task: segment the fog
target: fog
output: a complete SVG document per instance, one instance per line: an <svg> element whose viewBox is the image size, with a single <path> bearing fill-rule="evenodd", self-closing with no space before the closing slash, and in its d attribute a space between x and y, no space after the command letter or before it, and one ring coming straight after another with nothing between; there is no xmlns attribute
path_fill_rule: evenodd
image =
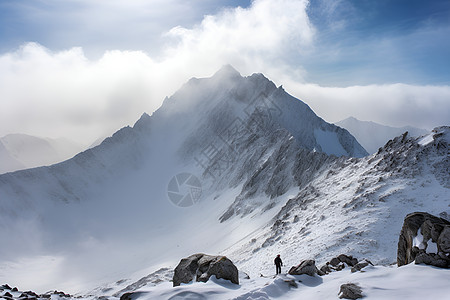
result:
<svg viewBox="0 0 450 300"><path fill-rule="evenodd" d="M316 50L320 50L317 39L317 29L310 21L308 14L308 1L269 0L257 0L246 8L225 8L213 14L204 16L201 21L189 27L177 26L161 33L163 42L158 44L157 51L132 50L108 50L97 58L89 58L80 46L63 50L52 50L38 43L25 43L20 48L0 55L0 137L13 132L49 137L65 137L88 145L100 137L108 136L123 126L132 125L144 111L150 114L160 106L164 98L172 94L191 77L209 77L224 64L231 64L243 75L249 75L255 72L263 73L278 85L283 84L287 91L310 105L318 115L331 123L350 116L394 126L412 125L429 129L435 126L447 123L450 117L449 87L445 86L402 84L363 85L339 87L321 86L313 82L308 82L309 71L300 64L291 62L296 57L303 61Z"/></svg>

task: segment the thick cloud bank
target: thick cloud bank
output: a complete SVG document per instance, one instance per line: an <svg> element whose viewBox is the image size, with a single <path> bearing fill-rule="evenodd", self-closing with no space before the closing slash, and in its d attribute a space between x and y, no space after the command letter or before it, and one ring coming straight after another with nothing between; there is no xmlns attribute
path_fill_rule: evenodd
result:
<svg viewBox="0 0 450 300"><path fill-rule="evenodd" d="M429 128L447 123L450 118L450 88L446 86L417 86L402 84L353 86L342 88L323 87L305 82L307 71L297 64L292 64L293 58L315 50L317 29L312 25L308 16L308 1L276 0L256 0L247 8L240 7L223 9L214 15L206 15L201 22L189 28L175 27L164 34L164 43L155 54L139 51L107 51L99 59L88 59L81 48L72 48L65 51L53 51L37 43L27 43L17 50L0 55L0 136L17 132L53 137L65 136L88 144L101 136L110 134L121 127L133 123L144 112L150 113L159 107L165 97L171 94L189 78L210 76L224 64L231 64L244 75L260 71L278 84L283 84L288 92L308 103L319 115L328 121L337 121L351 115L364 120L371 120L393 126L411 125Z"/></svg>

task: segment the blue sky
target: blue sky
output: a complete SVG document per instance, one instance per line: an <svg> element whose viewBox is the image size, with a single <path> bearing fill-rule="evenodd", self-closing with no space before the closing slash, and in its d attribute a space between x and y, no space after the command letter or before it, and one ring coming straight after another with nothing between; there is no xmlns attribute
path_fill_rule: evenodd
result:
<svg viewBox="0 0 450 300"><path fill-rule="evenodd" d="M421 84L449 84L450 78L448 53L450 49L450 1L434 0L430 1L412 0L379 0L375 1L359 0L357 1L336 1L335 7L327 8L329 1L311 1L310 14L311 21L318 28L318 57L310 62L304 62L309 68L314 69L311 76L311 81L320 81L320 77L329 78L330 82L345 84L363 84L393 82L397 82ZM331 51L339 50L339 55L327 57L327 48ZM349 77L350 79L339 79L335 77Z"/></svg>
<svg viewBox="0 0 450 300"><path fill-rule="evenodd" d="M306 80L329 86L343 86L355 84L370 84L377 83L450 84L450 60L448 56L450 46L450 0L375 0L311 0L308 9L310 20L317 30L314 50L304 55L291 55L288 59L292 64L302 66L307 72ZM142 50L156 56L164 45L163 33L176 26L190 27L201 21L205 14L215 14L225 7L249 7L250 1L229 0L183 1L146 1L130 1L113 5L114 1L1 0L0 5L0 52L13 51L27 42L36 42L54 51L82 47L87 56L94 58L102 55L105 50Z"/></svg>
<svg viewBox="0 0 450 300"><path fill-rule="evenodd" d="M150 113L160 106L164 97L170 95L188 78L210 76L224 64L231 64L245 76L259 71L278 84L283 84L287 91L306 102L320 116L332 123L351 116L392 126L410 125L430 129L435 126L449 124L450 114L450 1L436 0L256 0L252 1L220 0L0 0L0 90L4 96L0 99L0 136L15 132L54 137L64 136L80 140L93 140L134 122L144 111Z"/></svg>

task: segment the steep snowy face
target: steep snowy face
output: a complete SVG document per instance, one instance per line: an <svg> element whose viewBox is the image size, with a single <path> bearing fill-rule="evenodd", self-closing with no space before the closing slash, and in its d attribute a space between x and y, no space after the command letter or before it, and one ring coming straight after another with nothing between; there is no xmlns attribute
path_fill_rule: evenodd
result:
<svg viewBox="0 0 450 300"><path fill-rule="evenodd" d="M249 120L256 126L263 126L270 124L283 129L293 136L298 146L307 150L313 150L330 155L360 157L366 156L367 152L359 144L346 130L334 125L327 123L316 115L306 104L286 93L282 87L277 88L273 83L261 74L254 74L248 77L243 77L230 66L225 66L211 78L201 79L192 79L173 96L166 100L163 105L152 117L172 122L178 120L186 126L192 126L192 119L196 120L197 125L193 129L189 142L193 149L187 149L193 152L198 149L197 144L201 147L205 142L204 137L208 138L207 143L213 139L222 138L228 128L244 129L249 126ZM203 141L197 143L195 139Z"/></svg>
<svg viewBox="0 0 450 300"><path fill-rule="evenodd" d="M361 159L349 158L338 158L321 169L312 180L287 202L267 227L248 237L248 241L237 244L230 249L228 255L236 257L256 257L252 260L244 259L238 261L243 270L254 270L256 265L265 266L269 270L272 253L281 253L286 259L286 263L294 265L301 259L313 258L322 263L329 257L343 253L350 254L360 258L365 257L375 262L388 264L395 261L399 230L406 214L416 211L426 211L445 218L450 216L449 204L450 200L450 126L435 128L430 134L416 138L405 134L390 141L375 154Z"/></svg>

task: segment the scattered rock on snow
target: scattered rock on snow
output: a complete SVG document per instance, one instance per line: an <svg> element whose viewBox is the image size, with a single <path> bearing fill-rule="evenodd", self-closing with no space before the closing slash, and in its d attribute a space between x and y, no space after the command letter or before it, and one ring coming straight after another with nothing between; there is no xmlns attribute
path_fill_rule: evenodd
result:
<svg viewBox="0 0 450 300"><path fill-rule="evenodd" d="M340 271L343 269L347 266L352 267L356 266L358 263L358 259L354 258L350 255L341 254L338 256L333 258L319 269L325 274L327 274L333 271Z"/></svg>
<svg viewBox="0 0 450 300"><path fill-rule="evenodd" d="M342 254L330 260L330 264L335 267L340 263L344 263L352 267L358 263L358 260L348 255Z"/></svg>
<svg viewBox="0 0 450 300"><path fill-rule="evenodd" d="M361 287L360 287L356 284L352 283L348 283L346 284L342 284L339 291L338 295L340 295L339 298L344 299L356 299L363 298L362 291Z"/></svg>
<svg viewBox="0 0 450 300"><path fill-rule="evenodd" d="M315 276L313 275L317 274L321 276L325 274L325 273L320 270L316 267L315 262L314 260L303 260L299 265L291 267L291 268L288 273L291 275L300 275L305 274L311 276Z"/></svg>
<svg viewBox="0 0 450 300"><path fill-rule="evenodd" d="M409 264L415 260L417 264L422 263L439 267L446 268L450 267L450 222L446 220L424 212L415 212L406 216L404 222L399 238L397 256L397 262L398 266Z"/></svg>
<svg viewBox="0 0 450 300"><path fill-rule="evenodd" d="M366 259L362 261L357 263L357 264L352 267L351 272L353 273L358 271L362 271L361 270L369 265L370 265L374 266L373 265L369 260Z"/></svg>
<svg viewBox="0 0 450 300"><path fill-rule="evenodd" d="M218 279L222 278L223 279L230 280L232 283L239 284L238 268L229 259L224 256L214 256L202 254L195 254L185 258L183 258L175 269L173 279L173 286L178 286L182 283L188 283L193 280L205 282L214 274Z"/></svg>

